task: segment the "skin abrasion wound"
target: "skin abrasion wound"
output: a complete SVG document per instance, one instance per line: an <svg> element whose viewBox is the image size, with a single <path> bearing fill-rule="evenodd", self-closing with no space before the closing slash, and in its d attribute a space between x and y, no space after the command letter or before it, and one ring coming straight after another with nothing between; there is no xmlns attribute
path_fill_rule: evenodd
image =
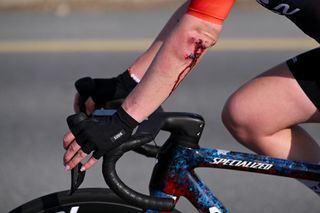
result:
<svg viewBox="0 0 320 213"><path fill-rule="evenodd" d="M197 63L197 62L205 50L206 48L204 45L202 40L199 40L199 41L195 43L195 47L193 53L190 54L185 57L186 61L187 60L191 59L191 61L188 65L188 66L183 69L178 76L171 91L169 95L170 96L173 92L179 85L182 80L187 76L192 69Z"/></svg>

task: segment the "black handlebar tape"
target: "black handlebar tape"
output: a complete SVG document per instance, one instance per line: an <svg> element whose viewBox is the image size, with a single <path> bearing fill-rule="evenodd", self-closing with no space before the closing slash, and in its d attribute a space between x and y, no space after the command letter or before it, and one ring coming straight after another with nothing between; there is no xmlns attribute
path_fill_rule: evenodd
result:
<svg viewBox="0 0 320 213"><path fill-rule="evenodd" d="M145 156L148 157L152 158L156 158L159 152L160 149L161 148L155 145L144 144L146 145L142 145L142 146L135 149L132 151L136 151L135 152Z"/></svg>
<svg viewBox="0 0 320 213"><path fill-rule="evenodd" d="M152 209L162 211L171 211L174 209L175 203L173 199L169 198L157 198L142 194L133 190L124 184L121 180L117 174L115 167L117 160L126 152L133 149L137 148L143 144L152 141L152 136L148 137L141 137L131 141L123 144L124 146L120 147L116 152L112 151L112 155L110 154L105 155L103 162L103 175L106 182L111 189L113 191L120 197L124 200L132 204L145 209Z"/></svg>

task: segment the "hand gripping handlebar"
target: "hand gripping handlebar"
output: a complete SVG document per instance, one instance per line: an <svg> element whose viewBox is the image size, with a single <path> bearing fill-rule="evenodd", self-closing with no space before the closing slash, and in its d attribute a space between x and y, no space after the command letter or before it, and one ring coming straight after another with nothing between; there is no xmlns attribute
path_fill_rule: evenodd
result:
<svg viewBox="0 0 320 213"><path fill-rule="evenodd" d="M121 198L129 203L144 209L153 209L161 211L172 211L175 204L173 199L169 198L158 198L142 194L133 190L123 183L117 174L116 169L116 163L121 157L124 153L138 148L154 139L154 135L148 134L141 134L138 136L132 136L130 140L126 142L114 149L107 153L103 157L103 166L102 170L104 178L109 187L113 191ZM79 187L82 182L84 178L84 173L77 171L81 166L77 166L77 168L72 171L72 181L71 194ZM72 122L69 119L69 125L75 125L87 118L84 113L80 113L76 116L73 116Z"/></svg>

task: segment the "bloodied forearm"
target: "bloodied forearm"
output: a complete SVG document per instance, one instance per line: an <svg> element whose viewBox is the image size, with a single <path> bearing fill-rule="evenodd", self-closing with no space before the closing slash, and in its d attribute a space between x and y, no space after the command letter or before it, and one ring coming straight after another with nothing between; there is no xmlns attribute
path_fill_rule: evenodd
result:
<svg viewBox="0 0 320 213"><path fill-rule="evenodd" d="M125 100L122 106L134 119L140 122L144 120L148 116L166 100L179 84L199 61L208 49L215 44L223 25L206 21L191 15L185 14L170 35L164 42L144 76L139 84Z"/></svg>
<svg viewBox="0 0 320 213"><path fill-rule="evenodd" d="M180 8L178 8L169 20L156 38L148 49L135 60L128 70L132 77L134 76L138 82L143 77L159 50L165 41L171 33L171 32L182 17L186 12L187 12L190 1L186 1Z"/></svg>

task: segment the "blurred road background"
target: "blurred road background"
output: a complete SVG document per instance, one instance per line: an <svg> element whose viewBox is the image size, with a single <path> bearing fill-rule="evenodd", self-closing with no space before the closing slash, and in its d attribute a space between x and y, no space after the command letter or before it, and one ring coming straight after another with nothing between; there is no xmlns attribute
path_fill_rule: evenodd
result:
<svg viewBox="0 0 320 213"><path fill-rule="evenodd" d="M74 92L73 84L76 79L89 75L95 77L111 77L123 72L148 45L156 35L172 13L174 7L156 9L92 11L75 12L64 9L53 12L4 11L0 13L0 101L0 139L1 143L0 156L0 212L6 212L15 207L34 198L56 191L69 189L69 175L64 169L62 162L63 153L62 138L67 129L65 121L66 116L72 113L72 104ZM180 111L193 112L203 115L207 122L201 143L203 147L208 147L249 152L235 141L224 128L220 120L220 114L224 103L229 95L246 81L263 71L297 54L316 46L315 42L305 36L289 21L262 8L235 7L225 25L219 44L208 53L199 65L164 105L167 111ZM198 173L233 213L284 213L319 212L320 206L318 197L294 180L284 178L239 172L208 169L197 169ZM147 193L148 179L155 161L130 153L118 165L120 175L131 186L137 190ZM89 171L82 187L105 187L101 173L101 163ZM183 199L177 206L183 213L194 213L193 207ZM319 125L308 124L304 126L320 141Z"/></svg>

